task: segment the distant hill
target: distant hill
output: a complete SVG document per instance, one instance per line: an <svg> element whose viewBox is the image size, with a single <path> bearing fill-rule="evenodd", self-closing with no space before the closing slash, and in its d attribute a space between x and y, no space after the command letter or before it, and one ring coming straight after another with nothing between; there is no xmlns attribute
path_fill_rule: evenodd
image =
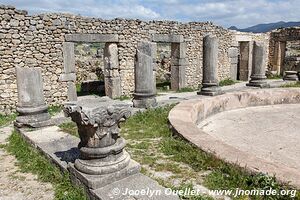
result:
<svg viewBox="0 0 300 200"><path fill-rule="evenodd" d="M300 26L300 22L288 22L280 21L280 22L264 24L260 24L246 28L242 29L238 29L237 27L233 26L229 27L230 30L237 30L243 32L263 33L266 32L279 28L292 27L296 26Z"/></svg>

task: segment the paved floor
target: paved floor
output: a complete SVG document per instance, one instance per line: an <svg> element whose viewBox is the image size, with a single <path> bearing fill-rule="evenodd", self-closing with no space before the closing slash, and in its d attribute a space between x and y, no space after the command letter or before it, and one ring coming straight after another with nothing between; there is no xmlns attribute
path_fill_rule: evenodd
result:
<svg viewBox="0 0 300 200"><path fill-rule="evenodd" d="M240 150L270 161L279 163L296 169L300 169L300 119L300 105L294 104L288 105L277 105L256 107L252 107L223 112L208 118L201 122L198 127L214 137Z"/></svg>

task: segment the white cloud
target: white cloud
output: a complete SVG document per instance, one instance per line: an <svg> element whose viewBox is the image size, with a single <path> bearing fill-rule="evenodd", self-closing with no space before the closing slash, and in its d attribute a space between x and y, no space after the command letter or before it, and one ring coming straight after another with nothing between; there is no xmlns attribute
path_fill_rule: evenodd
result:
<svg viewBox="0 0 300 200"><path fill-rule="evenodd" d="M56 12L70 12L83 15L105 18L109 19L118 17L127 18L137 18L145 20L160 19L164 19L184 21L210 21L226 27L233 25L237 26L241 28L261 23L265 23L281 21L300 21L299 15L300 1L298 0L235 0L142 0L68 0L0 0L0 3L10 4L16 6L17 8L29 10L32 13L49 11Z"/></svg>

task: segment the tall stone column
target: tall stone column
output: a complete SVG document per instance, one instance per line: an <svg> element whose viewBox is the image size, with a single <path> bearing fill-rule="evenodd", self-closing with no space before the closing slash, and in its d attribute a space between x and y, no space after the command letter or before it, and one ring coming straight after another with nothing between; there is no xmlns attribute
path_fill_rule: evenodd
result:
<svg viewBox="0 0 300 200"><path fill-rule="evenodd" d="M200 92L197 93L200 95L204 95L213 96L218 95L223 93L220 88L218 82L218 76L217 72L218 64L218 40L215 36L209 35L208 35L204 37L203 42L203 74L202 87Z"/></svg>
<svg viewBox="0 0 300 200"><path fill-rule="evenodd" d="M39 68L17 67L16 68L17 87L18 93L18 101L16 110L20 114L16 119L15 125L18 127L27 126L36 128L46 126L51 124L50 120L50 116L47 110L48 107L45 102L43 91L43 85L41 69Z"/></svg>
<svg viewBox="0 0 300 200"><path fill-rule="evenodd" d="M89 188L96 189L134 174L138 173L140 170L140 165L131 159L128 153L124 150L125 144L124 138L120 137L119 130L119 123L130 116L129 106L119 101L110 100L109 98L104 97L102 98L92 99L79 102L75 105L65 105L64 111L67 116L71 116L72 121L76 122L78 128L78 132L80 136L80 142L78 146L80 153L80 157L75 162L74 166L70 166L71 173L82 182L86 184Z"/></svg>
<svg viewBox="0 0 300 200"><path fill-rule="evenodd" d="M154 84L153 67L154 63L153 62L153 56L156 52L156 47L155 43L147 42L143 41L145 42L140 42L137 47L137 52L135 64L135 90L134 94L133 105L134 107L143 108L147 108L155 106L156 104Z"/></svg>
<svg viewBox="0 0 300 200"><path fill-rule="evenodd" d="M269 85L267 84L265 72L266 72L266 52L264 44L260 42L254 42L253 47L253 52L252 71L249 83L245 84L248 86L257 87L261 87L261 88L265 87L269 87Z"/></svg>
<svg viewBox="0 0 300 200"><path fill-rule="evenodd" d="M119 71L119 63L118 52L118 48L116 43L107 43L105 44L104 53L104 66L105 86L105 94L111 98L117 98L121 96L121 87Z"/></svg>

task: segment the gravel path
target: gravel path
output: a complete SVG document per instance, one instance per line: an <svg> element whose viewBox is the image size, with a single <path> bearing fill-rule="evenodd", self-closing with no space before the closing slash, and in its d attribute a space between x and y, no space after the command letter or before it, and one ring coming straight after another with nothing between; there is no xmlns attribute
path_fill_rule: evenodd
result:
<svg viewBox="0 0 300 200"><path fill-rule="evenodd" d="M42 183L37 180L37 176L30 173L24 173L20 172L20 170L16 165L17 161L15 157L9 154L1 148L0 151L0 200L50 200L54 199L54 193L52 185L49 183ZM9 127L0 128L0 143L3 144L12 132L12 126L7 126Z"/></svg>

